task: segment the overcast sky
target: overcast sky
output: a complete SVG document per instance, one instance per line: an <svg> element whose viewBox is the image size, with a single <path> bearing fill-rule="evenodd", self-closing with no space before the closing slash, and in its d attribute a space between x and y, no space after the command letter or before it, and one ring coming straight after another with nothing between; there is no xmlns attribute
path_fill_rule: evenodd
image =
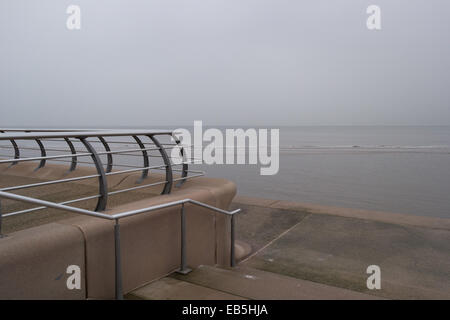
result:
<svg viewBox="0 0 450 320"><path fill-rule="evenodd" d="M205 125L387 125L394 124L429 125L450 125L450 1L446 0L338 0L162 0L158 1L102 0L42 0L38 1L0 0L0 126L75 127L149 126L192 125L194 120L203 120ZM381 31L369 31L366 27L366 9L371 3L381 6ZM81 30L70 31L66 27L66 9L71 3L81 6Z"/></svg>

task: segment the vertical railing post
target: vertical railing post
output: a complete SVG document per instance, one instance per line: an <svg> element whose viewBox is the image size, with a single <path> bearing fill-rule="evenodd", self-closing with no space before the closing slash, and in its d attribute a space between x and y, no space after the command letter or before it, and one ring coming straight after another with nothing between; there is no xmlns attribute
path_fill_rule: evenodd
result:
<svg viewBox="0 0 450 320"><path fill-rule="evenodd" d="M121 260L120 239L120 226L118 218L117 220L116 218L114 227L115 249L115 296L116 300L123 300L122 276Z"/></svg>
<svg viewBox="0 0 450 320"><path fill-rule="evenodd" d="M2 213L1 198L0 200L0 238L3 238L2 229Z"/></svg>
<svg viewBox="0 0 450 320"><path fill-rule="evenodd" d="M166 177L165 175L166 182L164 186L164 188L161 194L170 194L172 189L173 180L172 165L169 157L166 152L164 147L158 140L154 135L150 135L148 136L159 150L160 153L165 165L166 173Z"/></svg>
<svg viewBox="0 0 450 320"><path fill-rule="evenodd" d="M185 270L186 268L186 235L185 231L186 229L185 212L184 207L184 203L182 203L181 208L181 271Z"/></svg>
<svg viewBox="0 0 450 320"><path fill-rule="evenodd" d="M143 161L143 167L146 169L143 169L141 176L137 182L138 183L140 183L146 179L148 175L149 169L148 170L149 164L149 157L148 153L144 144L138 136L134 135L133 134L133 138L141 149L142 149Z"/></svg>
<svg viewBox="0 0 450 320"><path fill-rule="evenodd" d="M13 146L15 154L14 157L15 159L19 159L20 157L20 151L18 146L14 139L11 139L10 141ZM17 162L12 162L10 166L16 165L19 162L15 161Z"/></svg>
<svg viewBox="0 0 450 320"><path fill-rule="evenodd" d="M185 210L185 206L183 202L181 205L181 254L181 258L180 269L176 271L181 274L185 274L190 273L191 269L187 268L186 255L186 225Z"/></svg>
<svg viewBox="0 0 450 320"><path fill-rule="evenodd" d="M20 158L20 151L17 144L14 139L11 139L9 140L12 145L14 149L15 154L14 157L16 159ZM9 165L11 166L15 165L19 162L13 162ZM4 130L0 130L0 133L5 133L5 131Z"/></svg>
<svg viewBox="0 0 450 320"><path fill-rule="evenodd" d="M230 237L231 241L230 248L230 263L231 267L235 267L236 264L235 259L235 216L233 213L231 216L231 233Z"/></svg>
<svg viewBox="0 0 450 320"><path fill-rule="evenodd" d="M176 144L176 145L180 147L180 154L182 158L182 169L181 178L182 178L176 185L177 187L181 187L182 185L186 180L185 178L187 177L188 173L188 160L185 154L185 151L179 139L172 135L172 137L174 140Z"/></svg>
<svg viewBox="0 0 450 320"><path fill-rule="evenodd" d="M98 182L99 180L99 192L100 196L96 206L95 211L105 211L107 204L108 193L107 180L103 165L99 156L93 146L89 143L85 137L81 137L77 139L79 139L83 144L88 152L91 153L91 157L93 161L99 175Z"/></svg>
<svg viewBox="0 0 450 320"><path fill-rule="evenodd" d="M46 163L46 159L43 157L46 157L46 151L44 146L40 139L37 138L33 140L35 140L39 147L41 152L41 157L44 159L41 159L39 164L37 168L34 170L36 171L39 169L44 167ZM26 129L25 133L31 133L31 131L27 130Z"/></svg>
<svg viewBox="0 0 450 320"><path fill-rule="evenodd" d="M35 140L39 147L41 152L41 157L47 157L46 156L46 151L44 145L40 139L35 139ZM40 161L40 162L38 166L35 170L35 171L39 169L44 167L46 163L46 159L44 158Z"/></svg>
<svg viewBox="0 0 450 320"><path fill-rule="evenodd" d="M106 152L108 152L107 155L107 165L106 172L108 173L112 171L113 165L113 158L111 153L111 150L106 140L101 136L99 136L97 137L104 147Z"/></svg>
<svg viewBox="0 0 450 320"><path fill-rule="evenodd" d="M67 137L64 138L65 141L68 145L72 154L76 154L76 150L73 144L69 138ZM70 172L75 170L77 165L77 156L73 156L71 160L71 164L69 170Z"/></svg>

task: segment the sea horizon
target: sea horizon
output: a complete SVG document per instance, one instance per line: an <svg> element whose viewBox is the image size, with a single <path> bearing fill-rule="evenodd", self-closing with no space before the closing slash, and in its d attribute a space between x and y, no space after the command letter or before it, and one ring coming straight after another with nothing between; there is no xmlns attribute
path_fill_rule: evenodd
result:
<svg viewBox="0 0 450 320"><path fill-rule="evenodd" d="M272 176L261 176L258 165L190 164L191 168L206 171L206 176L230 179L237 185L238 195L361 209L402 213L421 216L450 218L450 199L447 194L450 189L450 167L448 163L450 152L450 126L292 126L280 128L280 157L279 172ZM123 156L115 163L115 167L120 168L120 163L140 165L140 157ZM218 126L219 131L230 127ZM47 147L52 147L51 142L46 142Z"/></svg>

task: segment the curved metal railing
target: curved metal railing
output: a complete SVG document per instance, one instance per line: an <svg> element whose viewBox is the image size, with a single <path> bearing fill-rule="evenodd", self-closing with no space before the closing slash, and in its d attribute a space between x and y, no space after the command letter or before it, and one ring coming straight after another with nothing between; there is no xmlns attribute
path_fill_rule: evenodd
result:
<svg viewBox="0 0 450 320"><path fill-rule="evenodd" d="M9 144L0 144L0 149L11 149L15 152L13 156L0 154L0 164L9 164L13 166L22 162L37 161L38 165L35 170L43 169L48 162L70 162L69 172L75 171L79 163L95 165L97 174L63 179L58 179L37 183L0 188L0 191L11 191L96 178L98 179L98 194L82 198L67 200L59 204L66 204L97 199L95 211L102 211L106 209L109 196L154 186L163 185L162 194L170 194L175 182L178 182L175 187L179 187L188 179L203 176L204 172L196 170L189 170L188 163L193 163L186 156L185 150L172 131L166 130L115 130L61 129L30 129L0 129L0 142L9 140ZM136 172L142 171L136 186L120 190L108 191L108 176ZM150 170L165 170L165 180L144 184ZM142 157L142 166L126 163L116 163L113 156ZM178 148L182 163L174 163L166 150ZM45 209L42 205L35 208L6 213L4 217ZM37 147L28 146L22 147L18 145L20 141L36 141ZM152 157L162 158L163 165L150 165ZM165 136L171 137L171 141L167 143L160 142L160 138ZM38 155L24 156L23 152L38 152ZM173 171L180 172L180 178L174 178ZM114 167L131 168L124 170L113 170ZM91 158L91 162L79 160L87 157ZM160 155L152 155L151 151L158 151ZM68 149L63 148L57 143L67 145ZM101 156L107 157L105 163L102 162ZM132 141L119 140L127 137ZM49 142L53 147L45 147ZM138 147L128 147L133 143ZM175 169L179 165L182 169ZM144 142L144 138L149 140ZM79 150L82 145L83 150Z"/></svg>

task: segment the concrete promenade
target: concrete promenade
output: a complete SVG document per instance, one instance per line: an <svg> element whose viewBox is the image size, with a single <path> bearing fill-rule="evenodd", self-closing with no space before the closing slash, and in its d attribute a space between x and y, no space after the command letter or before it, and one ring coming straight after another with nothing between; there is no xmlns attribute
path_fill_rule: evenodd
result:
<svg viewBox="0 0 450 320"><path fill-rule="evenodd" d="M229 209L242 208L243 212L236 217L237 235L236 253L239 261L239 268L232 269L211 266L200 266L187 276L164 276L130 293L129 298L152 299L367 299L377 298L398 299L450 299L450 219L433 218L391 213L333 207L293 202L236 196ZM57 221L62 233L75 231L67 226L85 227L72 215L52 210L44 210L3 219L3 232L10 236L3 242L15 240L14 234L19 230L21 236L33 235L26 229L38 226L45 227ZM72 199L95 193L97 188L95 180L81 184L71 183L26 190L28 195L57 202L66 199L69 193ZM0 187L44 181L54 168L45 168L36 172L24 166L0 172ZM150 188L144 192L134 192L111 198L110 208L130 209L146 199L158 197L159 188ZM370 265L378 265L381 269L381 290L368 290L366 286L366 268ZM129 185L134 185L137 174L111 181L111 190ZM182 189L212 190L207 179L200 178L199 182L189 181ZM26 209L26 205L9 201L1 201L8 211ZM88 174L93 168L80 168L77 174ZM178 249L174 249L174 255L171 261L176 267ZM87 202L82 206L92 209L96 202ZM82 244L80 246L80 256L84 256ZM156 175L149 178L155 180L162 178ZM102 288L100 281L96 287ZM74 233L73 238L81 236ZM77 238L76 243L84 241Z"/></svg>
<svg viewBox="0 0 450 320"><path fill-rule="evenodd" d="M391 299L450 299L450 219L430 218L401 214L331 207L293 202L241 197L236 197L231 207L240 207L244 211L237 219L238 239L251 245L251 253L241 261L240 266L249 267L295 278L309 280L314 282L347 289ZM378 265L381 269L381 290L368 290L366 286L367 275L366 268L370 265Z"/></svg>
<svg viewBox="0 0 450 320"><path fill-rule="evenodd" d="M243 197L234 198L231 208L242 208L243 212L237 218L237 243L236 248L239 264L235 269L205 266L200 266L188 275L171 275L137 289L128 295L130 299L314 299L450 299L450 220L372 211L331 207L312 204ZM367 277L366 268L374 264L381 268L381 290L369 290L366 285Z"/></svg>

